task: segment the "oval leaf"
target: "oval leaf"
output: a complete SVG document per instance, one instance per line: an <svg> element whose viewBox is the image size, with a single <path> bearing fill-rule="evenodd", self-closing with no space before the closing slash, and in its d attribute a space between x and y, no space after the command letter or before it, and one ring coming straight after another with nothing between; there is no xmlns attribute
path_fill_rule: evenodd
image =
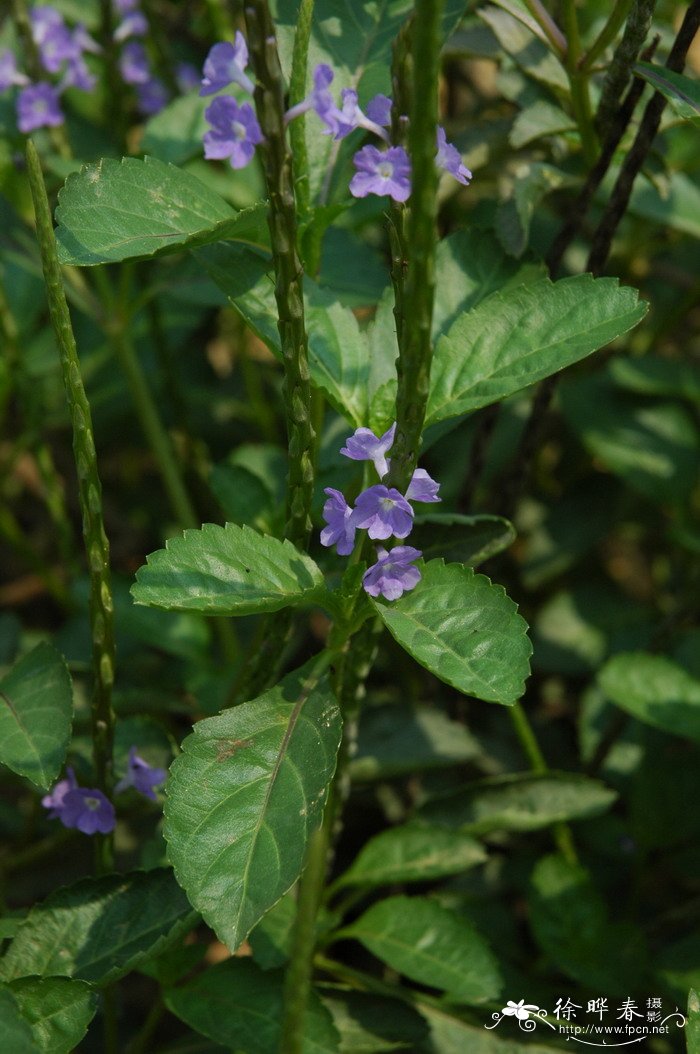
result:
<svg viewBox="0 0 700 1054"><path fill-rule="evenodd" d="M617 797L615 792L598 781L581 776L551 773L546 776L514 776L482 781L465 787L461 790L429 800L420 808L419 817L427 821L474 835L482 835L498 830L506 830L524 832L543 828L557 822L585 819L598 815L608 809Z"/></svg>
<svg viewBox="0 0 700 1054"><path fill-rule="evenodd" d="M192 926L195 916L184 894L177 884L170 869L164 868L87 880L57 891L32 909L20 927L7 953L0 963L0 975L4 981L31 975L75 977L95 983L104 984L124 974L144 959L156 954Z"/></svg>
<svg viewBox="0 0 700 1054"><path fill-rule="evenodd" d="M616 279L581 275L552 283L548 279L495 293L458 319L436 345L431 374L431 388L425 427L448 418L468 413L502 399L574 363L607 344L636 325L646 313L646 304L638 301L637 291L628 287L620 287Z"/></svg>
<svg viewBox="0 0 700 1054"><path fill-rule="evenodd" d="M40 978L28 977L13 981L6 988L14 997L22 1017L31 1030L35 1050L41 1054L70 1054L82 1040L97 1009L97 995L90 985L82 981L63 977ZM8 1053L15 1047L7 1047Z"/></svg>
<svg viewBox="0 0 700 1054"><path fill-rule="evenodd" d="M274 611L308 599L323 583L322 574L314 562L289 542L260 534L250 528L229 523L224 526L204 524L200 530L186 530L182 536L169 539L166 548L148 556L146 565L139 570L132 594L136 603L180 611L198 611L214 615L242 615Z"/></svg>
<svg viewBox="0 0 700 1054"><path fill-rule="evenodd" d="M45 790L54 782L64 762L70 739L73 711L72 684L63 656L47 643L41 643L20 661L0 683L0 760L15 772L30 779L36 786Z"/></svg>
<svg viewBox="0 0 700 1054"><path fill-rule="evenodd" d="M700 681L674 662L662 656L637 652L616 655L607 662L599 674L598 681L608 699L639 720L670 733L700 742Z"/></svg>
<svg viewBox="0 0 700 1054"><path fill-rule="evenodd" d="M0 985L0 1034L6 1050L11 1051L15 1054L38 1054L31 1028L23 1016L17 1001L8 987Z"/></svg>
<svg viewBox="0 0 700 1054"><path fill-rule="evenodd" d="M150 157L143 159L128 157L120 160L104 158L69 176L59 196L56 235L61 263L85 266L171 252L225 238L251 240L265 223L266 208L263 203L237 213L217 194L190 173Z"/></svg>
<svg viewBox="0 0 700 1054"><path fill-rule="evenodd" d="M517 612L517 607L500 586L495 586L485 577L464 566L434 560L425 565L422 579L414 590L392 603L373 601L375 608L397 642L422 665L439 678L464 693L488 701L511 704L523 694L525 680L529 674L529 659L532 649L526 633L528 624Z"/></svg>
<svg viewBox="0 0 700 1054"><path fill-rule="evenodd" d="M430 828L417 825L405 825L386 830L373 838L365 845L349 869L338 879L337 886L378 886L395 883L419 882L460 873L485 861L488 855L482 846L469 836L442 828Z"/></svg>
<svg viewBox="0 0 700 1054"><path fill-rule="evenodd" d="M276 971L264 972L248 960L232 958L206 970L185 984L165 991L164 997L166 1005L171 1012L197 1031L232 1051L244 1051L248 1054L279 1054L281 1035L283 975ZM330 1014L312 990L308 1003L302 1054L337 1054L339 1038Z"/></svg>
<svg viewBox="0 0 700 1054"><path fill-rule="evenodd" d="M319 679L309 663L256 699L197 723L172 767L168 787L164 832L178 879L194 905L226 944L236 949L260 918L293 885L301 871L308 835L319 827L340 741L342 720L325 675Z"/></svg>
<svg viewBox="0 0 700 1054"><path fill-rule="evenodd" d="M455 913L428 899L416 897L392 897L373 905L354 923L340 932L340 936L356 938L377 957L394 969L415 981L446 991L449 995L468 1003L479 1003L498 997L502 984L496 960L485 942L467 921Z"/></svg>
<svg viewBox="0 0 700 1054"><path fill-rule="evenodd" d="M684 119L700 119L700 83L696 80L662 66L646 62L638 62L634 67L634 72L643 78L669 100L675 112Z"/></svg>

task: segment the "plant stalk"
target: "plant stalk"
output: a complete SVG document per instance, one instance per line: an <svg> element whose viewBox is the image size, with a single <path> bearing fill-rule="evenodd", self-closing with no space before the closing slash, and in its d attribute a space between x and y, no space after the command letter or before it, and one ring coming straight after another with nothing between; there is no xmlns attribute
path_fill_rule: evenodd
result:
<svg viewBox="0 0 700 1054"><path fill-rule="evenodd" d="M601 134L606 137L614 121L622 95L629 81L632 68L649 32L656 3L656 0L633 0L622 37L614 53L603 84L599 103L595 117L596 124Z"/></svg>
<svg viewBox="0 0 700 1054"><path fill-rule="evenodd" d="M603 27L594 42L580 60L579 67L582 72L589 73L597 60L614 40L627 18L634 0L616 0L613 9Z"/></svg>
<svg viewBox="0 0 700 1054"><path fill-rule="evenodd" d="M545 8L540 0L525 0L525 6L542 30L555 53L560 57L565 55L567 48L567 41L564 35Z"/></svg>
<svg viewBox="0 0 700 1054"><path fill-rule="evenodd" d="M301 0L297 16L297 22L294 40L289 90L289 103L292 108L304 99L306 91L308 55L314 8L314 0ZM304 113L289 124L289 135L293 158L295 178L295 193L299 218L303 221L308 215L310 208L310 188L306 136L306 121Z"/></svg>
<svg viewBox="0 0 700 1054"><path fill-rule="evenodd" d="M575 0L564 0L564 21L567 44L565 56L565 65L570 85L573 109L581 140L584 157L588 166L593 164L597 154L598 146L591 106L587 72L579 68L581 56L581 46Z"/></svg>
<svg viewBox="0 0 700 1054"><path fill-rule="evenodd" d="M36 148L30 138L27 144L27 162L30 186L36 215L37 233L51 319L57 343L73 431L73 451L77 471L84 540L90 580L90 609L94 678L91 708L95 785L107 795L111 793L113 778L113 744L115 719L111 701L115 662L112 595L110 581L109 545L104 528L101 494L101 483L98 471L90 408L82 380L77 350L64 290L47 194ZM110 871L113 861L112 836L97 836L98 872Z"/></svg>

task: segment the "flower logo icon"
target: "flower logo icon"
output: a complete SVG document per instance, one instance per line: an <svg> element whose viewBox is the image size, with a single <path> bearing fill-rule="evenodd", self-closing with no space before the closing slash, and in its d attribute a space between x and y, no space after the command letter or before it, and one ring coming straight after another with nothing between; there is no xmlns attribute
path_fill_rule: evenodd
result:
<svg viewBox="0 0 700 1054"><path fill-rule="evenodd" d="M523 998L517 1003L508 999L506 1006L502 1009L501 1014L505 1016L511 1016L516 1017L520 1022L528 1019L532 1013L537 1013L539 1007L532 1004L526 1004Z"/></svg>

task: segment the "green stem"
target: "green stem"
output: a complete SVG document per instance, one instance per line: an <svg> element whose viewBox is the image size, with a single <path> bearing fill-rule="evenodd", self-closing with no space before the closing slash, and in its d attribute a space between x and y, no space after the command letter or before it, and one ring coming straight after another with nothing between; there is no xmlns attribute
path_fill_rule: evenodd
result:
<svg viewBox="0 0 700 1054"><path fill-rule="evenodd" d="M94 681L91 709L94 765L96 786L109 796L112 787L113 763L114 713L111 700L115 663L112 596L110 583L109 546L104 529L100 481L94 442L90 406L84 390L77 350L64 290L49 204L36 148L30 138L27 144L27 161L29 180L36 216L37 232L51 319L57 343L73 431L73 451L77 472L84 541L90 579L90 617L92 638ZM98 867L101 872L110 869L112 864L112 836L100 836L97 843Z"/></svg>
<svg viewBox="0 0 700 1054"><path fill-rule="evenodd" d="M602 87L601 95L595 119L601 135L605 136L614 119L619 106L619 102L631 76L631 70L648 34L652 21L656 0L633 0L622 37L614 53Z"/></svg>
<svg viewBox="0 0 700 1054"><path fill-rule="evenodd" d="M297 22L294 40L289 90L289 103L291 107L302 101L306 93L306 88L309 46L314 8L314 0L301 0L297 14ZM310 190L304 114L290 122L289 131L290 141L294 163L295 181L295 191L299 217L302 221L306 218L310 208Z"/></svg>
<svg viewBox="0 0 700 1054"><path fill-rule="evenodd" d="M589 167L594 163L597 155L598 147L591 106L587 73L578 68L581 57L581 46L575 0L564 0L564 19L567 47L565 58L565 65L571 89L572 105L580 136L585 160Z"/></svg>
<svg viewBox="0 0 700 1054"><path fill-rule="evenodd" d="M542 30L545 36L551 45L554 52L561 57L566 53L567 47L567 42L566 38L542 4L540 0L525 0L525 6Z"/></svg>
<svg viewBox="0 0 700 1054"><path fill-rule="evenodd" d="M211 28L211 35L215 41L223 41L228 40L233 36L230 21L224 7L223 0L206 0L206 4Z"/></svg>
<svg viewBox="0 0 700 1054"><path fill-rule="evenodd" d="M619 31L625 22L632 6L633 0L616 0L614 7L601 31L584 56L579 60L579 67L582 72L589 73L597 60L615 39Z"/></svg>
<svg viewBox="0 0 700 1054"><path fill-rule="evenodd" d="M275 292L285 376L285 402L288 440L289 468L285 536L301 549L307 548L311 530L311 507L314 484L314 436L311 418L311 395L303 293L302 268L297 249L297 228L292 157L286 141L284 119L284 85L272 19L266 0L252 0L245 8L245 14L251 58L256 78L255 101L258 118L264 137L262 149L269 204L268 220L276 281Z"/></svg>
<svg viewBox="0 0 700 1054"><path fill-rule="evenodd" d="M516 702L509 710L516 734L530 765L531 770L535 775L542 776L548 775L550 771L531 725L521 704ZM576 864L578 860L570 829L566 823L560 822L553 825L553 834L556 845L562 855L569 863Z"/></svg>
<svg viewBox="0 0 700 1054"><path fill-rule="evenodd" d="M398 388L396 406L397 425L388 483L404 492L408 486L417 462L428 397L432 351L431 333L434 291L435 253L437 237L437 171L435 163L435 148L438 113L438 85L440 62L442 0L416 0L414 26L412 34L413 80L408 138L412 170L412 192L406 230L406 242L410 249L404 292L403 325L397 363Z"/></svg>

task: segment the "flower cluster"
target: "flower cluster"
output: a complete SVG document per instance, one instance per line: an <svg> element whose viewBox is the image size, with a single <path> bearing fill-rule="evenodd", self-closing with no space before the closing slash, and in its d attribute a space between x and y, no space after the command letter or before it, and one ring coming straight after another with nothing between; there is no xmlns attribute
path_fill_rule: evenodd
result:
<svg viewBox="0 0 700 1054"><path fill-rule="evenodd" d="M121 18L113 34L114 41L120 46L118 64L123 81L135 89L138 111L145 116L152 116L160 112L169 102L169 93L163 81L153 74L149 57L142 40L147 35L149 28L147 19L138 6L138 0L114 0L114 5ZM185 93L198 83L197 69L183 62L176 68L176 79L180 91Z"/></svg>
<svg viewBox="0 0 700 1054"><path fill-rule="evenodd" d="M322 512L327 526L321 531L320 542L327 547L335 545L338 555L350 555L355 545L356 530L364 529L372 540L387 540L392 536L403 541L413 528L414 511L411 502L428 503L440 502L439 484L430 477L426 470L417 468L404 495L396 488L381 483L368 487L357 497L354 508L349 506L341 492L333 488L326 488L324 492L328 497ZM381 546L376 546L377 562L369 567L363 577L363 587L368 594L394 600L415 587L422 576L413 563L423 554L413 546L399 545L388 551ZM354 461L372 461L380 481L389 473L390 461L387 457L394 442L396 426L395 422L380 438L368 428L358 428L339 452Z"/></svg>
<svg viewBox="0 0 700 1054"><path fill-rule="evenodd" d="M342 88L339 106L331 90L334 74L327 64L317 64L313 74L313 89L306 98L288 110L285 116L286 123L310 111L314 112L324 125L323 133L340 141L358 128L376 135L384 144L383 150L369 143L356 152L353 159L356 171L349 185L350 193L357 198L372 194L391 197L400 202L407 201L411 191L411 167L408 155L402 146L392 146L387 129L391 123L392 100L380 93L368 101L364 110L360 107L357 90L350 88ZM248 102L240 104L230 95L216 97L204 113L212 127L203 138L206 159L227 159L234 169L243 168L251 161L257 144L262 141L262 133L252 107ZM234 42L218 43L212 47L204 64L200 95L208 96L236 84L249 93L253 92L253 84L247 74L248 50L244 36L237 31ZM435 163L466 186L472 174L463 164L458 150L447 141L444 129L438 128Z"/></svg>
<svg viewBox="0 0 700 1054"><path fill-rule="evenodd" d="M77 830L89 835L97 833L108 834L115 828L116 817L114 806L100 789L79 787L73 769L68 766L66 778L58 782L51 792L42 798L42 805L49 810L47 818L60 820L64 827ZM167 774L165 770L149 766L146 761L138 756L136 746L129 750L127 773L115 786L115 793L120 793L130 787L152 800L156 800L154 787L164 782Z"/></svg>

